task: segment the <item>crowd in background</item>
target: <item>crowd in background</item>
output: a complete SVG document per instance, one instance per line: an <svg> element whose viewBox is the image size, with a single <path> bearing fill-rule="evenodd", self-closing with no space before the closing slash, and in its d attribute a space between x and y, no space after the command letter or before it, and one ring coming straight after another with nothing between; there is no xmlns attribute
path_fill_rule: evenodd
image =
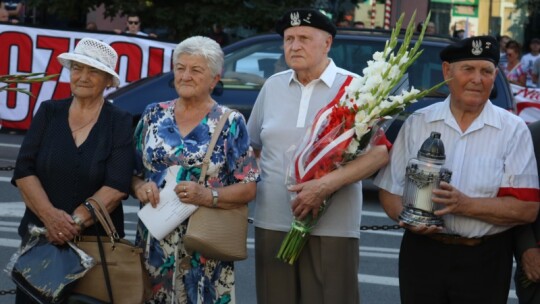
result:
<svg viewBox="0 0 540 304"><path fill-rule="evenodd" d="M540 71L540 38L533 38L529 43L529 52L522 55L522 51L523 49L519 42L516 41L505 35L500 37L499 42L500 46L501 58L502 59L499 65L499 69L503 70L509 82L517 85L536 88L540 88L540 83L539 79Z"/></svg>

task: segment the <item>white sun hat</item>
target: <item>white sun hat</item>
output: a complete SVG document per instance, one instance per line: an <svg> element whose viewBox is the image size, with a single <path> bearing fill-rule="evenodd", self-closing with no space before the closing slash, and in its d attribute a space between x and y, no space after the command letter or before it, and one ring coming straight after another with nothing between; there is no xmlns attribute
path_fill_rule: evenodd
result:
<svg viewBox="0 0 540 304"><path fill-rule="evenodd" d="M113 86L118 87L120 83L119 75L115 72L118 56L115 50L109 45L101 41L91 38L83 38L76 46L73 52L60 54L57 58L58 60L65 68L70 69L72 60L101 70L113 76Z"/></svg>

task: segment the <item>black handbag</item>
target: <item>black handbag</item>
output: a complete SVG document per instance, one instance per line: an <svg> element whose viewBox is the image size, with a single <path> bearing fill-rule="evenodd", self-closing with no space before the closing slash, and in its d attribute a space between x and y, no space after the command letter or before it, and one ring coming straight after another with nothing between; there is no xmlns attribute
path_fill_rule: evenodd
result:
<svg viewBox="0 0 540 304"><path fill-rule="evenodd" d="M72 289L77 281L81 278L94 266L95 262L93 258L78 248L71 241L62 246L54 245L48 241L43 233L44 229L40 228L32 228L29 240L21 248L15 255L18 255L11 271L11 277L17 287L38 303L57 303L62 302Z"/></svg>

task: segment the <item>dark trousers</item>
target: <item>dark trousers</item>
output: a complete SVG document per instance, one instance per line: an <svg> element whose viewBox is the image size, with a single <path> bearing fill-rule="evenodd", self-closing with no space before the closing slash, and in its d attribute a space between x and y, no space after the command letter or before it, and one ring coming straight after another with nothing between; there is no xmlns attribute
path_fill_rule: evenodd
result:
<svg viewBox="0 0 540 304"><path fill-rule="evenodd" d="M511 233L507 231L488 239L476 246L445 244L425 236L406 231L403 237L400 251L399 266L399 276L401 304L506 304L511 281L513 259Z"/></svg>

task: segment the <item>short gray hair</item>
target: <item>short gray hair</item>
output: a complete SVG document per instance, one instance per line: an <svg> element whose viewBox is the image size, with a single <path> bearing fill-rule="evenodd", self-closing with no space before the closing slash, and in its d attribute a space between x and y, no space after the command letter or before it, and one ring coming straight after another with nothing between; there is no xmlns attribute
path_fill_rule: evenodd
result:
<svg viewBox="0 0 540 304"><path fill-rule="evenodd" d="M181 41L176 47L173 54L173 64L176 64L180 55L185 54L199 56L201 56L206 59L209 68L214 76L221 74L224 62L224 54L219 44L214 40L210 38L202 36L194 36Z"/></svg>

